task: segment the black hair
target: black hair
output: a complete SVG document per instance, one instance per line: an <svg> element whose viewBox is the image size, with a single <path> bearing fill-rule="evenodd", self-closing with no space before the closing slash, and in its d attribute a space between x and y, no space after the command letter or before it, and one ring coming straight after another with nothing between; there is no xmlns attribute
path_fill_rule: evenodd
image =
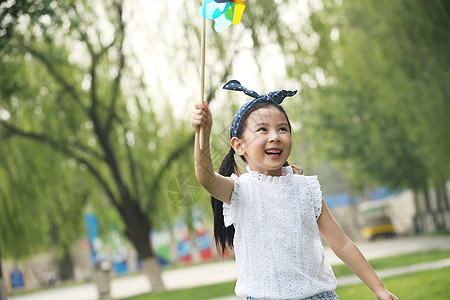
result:
<svg viewBox="0 0 450 300"><path fill-rule="evenodd" d="M224 223L223 210L223 202L211 196L211 202L214 218L214 238L216 246L218 252L223 256L227 250L233 250L233 244L235 229L233 225L226 227ZM290 123L286 112L277 107L274 103L268 100L261 100L261 101L251 106L244 114L237 130L237 138L241 138L245 127L246 121L251 112L264 107L273 106L283 112L286 117L289 127L289 131L292 132ZM239 169L234 158L235 150L231 147L221 163L218 174L229 177L234 173L239 175ZM282 166L287 166L290 164L286 161ZM240 156L243 161L246 162L244 156Z"/></svg>

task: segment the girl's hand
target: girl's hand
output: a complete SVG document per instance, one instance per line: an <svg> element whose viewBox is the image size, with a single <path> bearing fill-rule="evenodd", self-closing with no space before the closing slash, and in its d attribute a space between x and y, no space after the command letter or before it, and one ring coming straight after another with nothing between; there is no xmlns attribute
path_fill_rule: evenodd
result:
<svg viewBox="0 0 450 300"><path fill-rule="evenodd" d="M387 290L388 289L384 289L384 290L378 293L376 293L377 298L380 300L398 300L398 298Z"/></svg>
<svg viewBox="0 0 450 300"><path fill-rule="evenodd" d="M205 127L205 135L208 136L210 135L212 124L212 116L208 106L208 104L205 100L203 104L197 104L195 105L195 109L192 114L191 119L191 124L197 133L199 132L201 127Z"/></svg>

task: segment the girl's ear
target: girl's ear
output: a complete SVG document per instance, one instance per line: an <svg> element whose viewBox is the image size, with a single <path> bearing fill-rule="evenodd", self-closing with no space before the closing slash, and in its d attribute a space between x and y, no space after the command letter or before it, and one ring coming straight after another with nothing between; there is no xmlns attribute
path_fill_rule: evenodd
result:
<svg viewBox="0 0 450 300"><path fill-rule="evenodd" d="M239 155L240 156L244 155L245 151L242 141L236 137L233 137L230 141L231 147L234 149L235 153Z"/></svg>

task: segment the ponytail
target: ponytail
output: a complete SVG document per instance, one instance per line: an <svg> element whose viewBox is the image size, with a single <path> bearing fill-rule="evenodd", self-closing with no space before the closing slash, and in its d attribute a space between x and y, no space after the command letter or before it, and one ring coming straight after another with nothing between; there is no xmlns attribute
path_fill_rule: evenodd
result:
<svg viewBox="0 0 450 300"><path fill-rule="evenodd" d="M211 196L211 202L214 218L214 238L217 250L223 257L227 249L232 250L233 248L233 241L234 237L235 229L233 225L226 227L224 223L223 208L223 202ZM230 150L224 158L219 169L219 174L229 177L234 173L237 173L238 168L234 158L235 150L230 146Z"/></svg>

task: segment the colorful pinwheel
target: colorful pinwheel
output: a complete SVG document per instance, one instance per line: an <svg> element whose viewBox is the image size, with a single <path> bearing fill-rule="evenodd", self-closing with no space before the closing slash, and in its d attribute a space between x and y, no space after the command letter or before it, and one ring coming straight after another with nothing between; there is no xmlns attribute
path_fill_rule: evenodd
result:
<svg viewBox="0 0 450 300"><path fill-rule="evenodd" d="M245 7L244 0L204 0L203 6L199 8L200 15L205 18L215 21L214 28L216 32L221 32L227 28L232 24L235 25L239 23L243 14Z"/></svg>
<svg viewBox="0 0 450 300"><path fill-rule="evenodd" d="M214 28L216 32L221 32L227 28L232 24L235 25L239 23L243 14L245 7L244 0L203 0L203 4L199 9L199 13L203 18L203 22L201 40L201 60L202 58L201 67L201 103L205 102L204 101L205 69L205 58L206 24L206 19L215 20ZM200 129L199 139L200 150L204 148L204 127Z"/></svg>

